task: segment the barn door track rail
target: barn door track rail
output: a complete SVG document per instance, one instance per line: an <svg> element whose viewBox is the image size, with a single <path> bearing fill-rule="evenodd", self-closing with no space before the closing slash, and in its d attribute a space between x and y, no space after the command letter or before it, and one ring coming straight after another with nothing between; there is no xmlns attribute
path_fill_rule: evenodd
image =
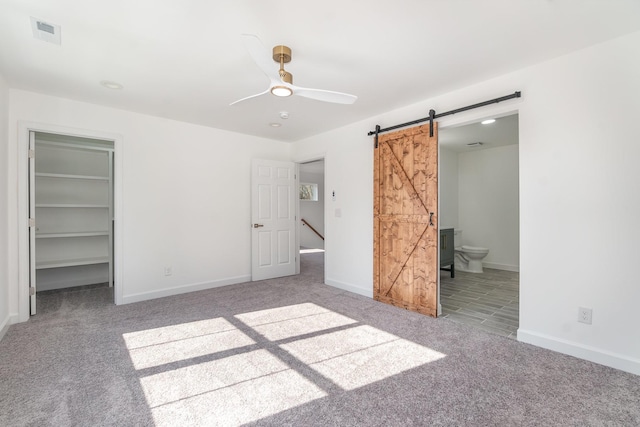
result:
<svg viewBox="0 0 640 427"><path fill-rule="evenodd" d="M516 98L521 98L521 91L516 91L515 93L490 100L478 103L446 112L436 114L435 110L431 109L428 117L423 118L381 129L379 125L376 125L375 130L368 132L368 136L375 135L375 148L378 148L378 135L381 133L386 132L400 128L417 124L429 121L430 123L430 136L433 136L433 122L435 119L447 116L485 106Z"/></svg>

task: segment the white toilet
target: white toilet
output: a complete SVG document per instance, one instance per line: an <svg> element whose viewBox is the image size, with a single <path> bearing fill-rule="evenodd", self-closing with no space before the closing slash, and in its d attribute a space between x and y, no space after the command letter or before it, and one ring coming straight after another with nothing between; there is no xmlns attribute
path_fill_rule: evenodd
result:
<svg viewBox="0 0 640 427"><path fill-rule="evenodd" d="M478 273L482 273L483 271L482 260L486 257L489 252L488 248L479 247L464 245L461 244L462 240L462 230L455 229L454 232L455 260L454 259L455 270L460 271Z"/></svg>

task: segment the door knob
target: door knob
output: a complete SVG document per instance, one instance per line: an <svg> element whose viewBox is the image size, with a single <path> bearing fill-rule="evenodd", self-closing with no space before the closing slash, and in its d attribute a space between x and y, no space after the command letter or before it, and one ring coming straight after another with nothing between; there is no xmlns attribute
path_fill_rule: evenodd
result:
<svg viewBox="0 0 640 427"><path fill-rule="evenodd" d="M264 225L262 224L253 224L253 228L257 228L264 227Z"/></svg>

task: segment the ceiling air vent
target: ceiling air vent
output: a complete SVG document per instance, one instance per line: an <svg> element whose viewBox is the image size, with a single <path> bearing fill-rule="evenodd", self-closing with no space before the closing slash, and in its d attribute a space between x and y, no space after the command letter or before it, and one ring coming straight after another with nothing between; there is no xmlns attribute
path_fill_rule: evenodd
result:
<svg viewBox="0 0 640 427"><path fill-rule="evenodd" d="M31 24L34 37L37 39L51 43L61 45L61 27L58 25L46 22L33 17L31 17Z"/></svg>

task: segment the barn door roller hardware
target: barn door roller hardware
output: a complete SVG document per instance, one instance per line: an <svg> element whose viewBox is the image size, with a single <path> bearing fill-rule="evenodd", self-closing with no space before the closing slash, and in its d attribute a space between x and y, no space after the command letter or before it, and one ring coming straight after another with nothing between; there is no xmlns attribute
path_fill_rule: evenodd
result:
<svg viewBox="0 0 640 427"><path fill-rule="evenodd" d="M386 132L400 128L417 124L429 121L430 125L430 136L433 136L433 121L438 118L447 116L477 108L493 104L512 99L521 97L521 91L516 91L515 93L501 97L479 103L442 113L436 114L435 110L431 109L428 117L396 125L381 129L379 125L377 125L374 131L368 132L368 136L375 135L375 148L378 148L378 135L381 133Z"/></svg>

